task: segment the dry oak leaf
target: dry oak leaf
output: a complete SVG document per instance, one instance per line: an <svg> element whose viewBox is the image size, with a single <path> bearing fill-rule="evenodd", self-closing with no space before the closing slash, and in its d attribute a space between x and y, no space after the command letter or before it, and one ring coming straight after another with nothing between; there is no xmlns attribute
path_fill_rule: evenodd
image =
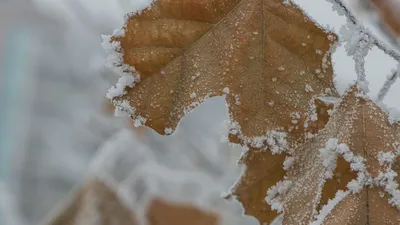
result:
<svg viewBox="0 0 400 225"><path fill-rule="evenodd" d="M220 224L218 215L210 212L206 212L192 206L188 205L171 203L164 200L160 198L153 199L148 208L146 215L147 220L150 225L211 225L215 225Z"/></svg>
<svg viewBox="0 0 400 225"><path fill-rule="evenodd" d="M296 138L303 137L305 120L309 117L309 103L314 96L337 95L332 80L332 71L330 59L330 51L336 36L323 30L307 17L296 6L285 4L279 0L158 0L151 7L129 17L124 28L125 35L112 38L113 42L120 42L120 50L123 54L123 64L134 67L140 75L140 82L133 88L128 88L127 95L113 100L116 104L126 99L134 110L126 109L134 117L140 116L146 120L145 124L161 134L166 134L168 128L174 130L183 115L191 110L206 98L225 95L232 118L240 127L240 135L251 138L264 135L270 130L281 130L288 131L292 127L292 136ZM293 113L298 113L300 117L296 128L292 125Z"/></svg>
<svg viewBox="0 0 400 225"><path fill-rule="evenodd" d="M246 165L246 169L235 185L231 189L231 194L235 196L237 200L239 200L245 210L245 214L254 216L259 220L260 224L269 223L278 216L277 212L271 209L270 205L264 200L270 187L283 179L286 173L283 167L285 159L292 158L281 154L274 154L270 151L266 151L253 148L250 148L239 161L242 164ZM329 119L328 111L333 109L334 106L332 102L323 101L320 99L315 99L315 103L318 120L311 124L309 127L316 131L322 129L328 121ZM329 191L327 191L327 195L329 195Z"/></svg>
<svg viewBox="0 0 400 225"><path fill-rule="evenodd" d="M346 94L324 129L298 149L294 165L288 172L287 180L291 182L291 186L282 198L284 215L283 224L341 224L345 225L384 224L400 224L400 212L392 200L396 196L391 196L384 187L376 184L376 180L385 169L380 160L382 152L393 156L397 154L400 141L400 125L389 123L388 116L385 112L355 87L353 87ZM351 168L338 168L347 181L351 180L357 171L357 179L348 183L347 188L327 186L325 182L326 176L330 169L329 156L325 150L330 148L327 146L335 146L346 160L351 162ZM321 196L325 188L329 189L336 188L336 195L331 195L331 201L322 200L327 204L318 212L318 207L321 202ZM343 163L338 163L337 167L346 167ZM338 142L332 145L334 139ZM333 193L331 189L327 193Z"/></svg>
<svg viewBox="0 0 400 225"><path fill-rule="evenodd" d="M75 195L61 211L46 224L53 225L76 225L80 224L117 225L136 225L140 224L135 217L135 212L122 201L114 190L109 185L98 179L87 180L82 187L78 189ZM219 218L217 214L204 211L189 205L174 204L159 198L155 198L150 202L145 215L149 225L185 225L189 224L196 225L217 225Z"/></svg>
<svg viewBox="0 0 400 225"><path fill-rule="evenodd" d="M132 88L126 88L127 94L113 99L113 103L119 108L129 113L134 120L143 122L160 134L169 134L173 132L182 117L206 99L215 96L225 96L231 117L230 141L249 146L250 150L242 160L249 168L232 191L243 203L247 214L256 216L261 223L268 222L275 216L264 200L266 192L272 183L283 178L282 164L285 157L273 155L265 150L277 146L276 153L286 150L299 143L303 142L307 132L315 133L326 121L317 120L318 109L314 102L321 96L338 96L333 84L330 54L336 39L335 35L322 29L306 16L297 6L285 3L281 0L157 0L151 7L139 13L135 13L129 16L124 27L124 35L118 34L111 38L122 54L122 62L116 63L122 68L134 67L141 80ZM257 171L251 171L252 159L275 165L261 176ZM245 195L252 196L249 200ZM267 142L272 139L272 145ZM249 180L245 177L254 177Z"/></svg>
<svg viewBox="0 0 400 225"><path fill-rule="evenodd" d="M68 200L63 208L52 217L46 224L51 225L67 225L88 224L111 225L138 225L134 214L129 207L128 207L121 201L116 193L103 182L97 179L95 179L86 181L84 185L77 190L72 199Z"/></svg>
<svg viewBox="0 0 400 225"><path fill-rule="evenodd" d="M400 37L400 12L399 14L400 8L400 0L370 0L377 9L378 13L378 14L386 24L388 29L389 30L395 34L399 39Z"/></svg>

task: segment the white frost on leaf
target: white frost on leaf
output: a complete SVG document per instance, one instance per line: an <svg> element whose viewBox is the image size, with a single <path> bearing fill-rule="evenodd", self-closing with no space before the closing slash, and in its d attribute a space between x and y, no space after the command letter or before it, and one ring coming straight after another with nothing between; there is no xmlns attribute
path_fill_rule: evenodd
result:
<svg viewBox="0 0 400 225"><path fill-rule="evenodd" d="M123 55L123 51L121 48L121 43L118 41L112 40L113 37L123 37L125 34L125 25L121 28L113 31L112 35L102 35L102 46L104 50L107 55L106 65L117 72L117 73L121 75L116 85L112 86L108 91L106 95L107 98L110 99L123 96L127 93L125 89L128 87L133 88L135 84L140 81L140 76L137 72L134 67L124 64Z"/></svg>
<svg viewBox="0 0 400 225"><path fill-rule="evenodd" d="M113 104L115 105L115 111L114 115L121 117L129 116L133 119L135 128L136 127L139 127L144 125L146 123L147 119L141 116L137 115L136 114L136 109L130 105L129 101L127 100L113 100Z"/></svg>
<svg viewBox="0 0 400 225"><path fill-rule="evenodd" d="M127 92L125 89L128 87L133 88L136 80L134 79L136 78L128 74L125 74L121 77L120 77L116 85L111 87L108 91L107 95L106 96L108 99L112 99L118 97L120 97L126 94Z"/></svg>
<svg viewBox="0 0 400 225"><path fill-rule="evenodd" d="M284 170L288 170L293 166L295 159L294 157L286 157L283 163L283 168Z"/></svg>
<svg viewBox="0 0 400 225"><path fill-rule="evenodd" d="M286 138L287 136L285 132L270 130L272 131L268 131L266 135L262 136L255 137L250 139L245 139L245 142L255 148L267 150L265 149L269 149L273 154L279 154L287 151L288 149L288 144Z"/></svg>
<svg viewBox="0 0 400 225"><path fill-rule="evenodd" d="M379 152L378 155L378 160L381 166L388 165L392 164L396 157L397 157L394 153L390 152Z"/></svg>
<svg viewBox="0 0 400 225"><path fill-rule="evenodd" d="M326 169L325 175L325 179L329 179L333 177L333 173L336 168L337 164L337 157L342 156L346 162L350 163L350 167L352 171L358 172L357 178L351 181L347 184L347 188L352 192L359 192L365 186L371 183L372 181L369 174L367 172L365 164L365 160L363 157L356 155L351 151L347 145L342 143L338 145L338 139L330 138L327 142L325 148L320 149L320 156L323 165Z"/></svg>
<svg viewBox="0 0 400 225"><path fill-rule="evenodd" d="M378 155L378 160L380 164L380 165L384 167L384 170L379 172L378 177L374 178L374 182L376 186L383 188L391 197L389 200L389 204L396 207L400 209L400 194L399 185L396 180L396 178L398 175L392 168L393 164L398 156L400 155L396 152L396 154L391 152L379 152Z"/></svg>
<svg viewBox="0 0 400 225"><path fill-rule="evenodd" d="M115 41L111 41L112 36L110 35L103 35L101 36L103 41L102 44L102 46L104 50L107 55L107 60L106 64L111 68L113 68L119 66L123 64L123 54L121 53L121 49L120 42Z"/></svg>
<svg viewBox="0 0 400 225"><path fill-rule="evenodd" d="M165 131L164 129L165 134L169 135L173 133L173 129L171 128L165 128Z"/></svg>
<svg viewBox="0 0 400 225"><path fill-rule="evenodd" d="M349 191L345 191L339 190L336 194L334 198L329 200L327 204L323 206L321 210L320 211L318 216L316 216L316 220L309 225L321 225L325 219L336 206L337 205L345 198L351 193Z"/></svg>
<svg viewBox="0 0 400 225"><path fill-rule="evenodd" d="M228 127L229 129L229 134L236 135L239 139L243 141L244 144L247 144L254 148L265 150L269 149L273 154L280 154L289 150L287 139L287 135L284 131L272 130L268 131L265 135L261 136L251 137L246 137L241 134L241 128L238 122L230 120Z"/></svg>
<svg viewBox="0 0 400 225"><path fill-rule="evenodd" d="M337 164L337 154L336 150L338 145L338 140L336 139L329 139L327 143L325 148L319 149L320 155L321 160L322 158L322 163L326 169L325 176L324 174L325 179L329 179L333 177L333 173L336 168Z"/></svg>
<svg viewBox="0 0 400 225"><path fill-rule="evenodd" d="M84 196L83 202L83 206L80 210L75 221L75 225L100 225L103 223L101 215L99 201L98 197L99 198L93 190L89 190L87 194L85 195Z"/></svg>
<svg viewBox="0 0 400 225"><path fill-rule="evenodd" d="M230 91L228 87L226 87L223 89L223 93L226 95L230 93Z"/></svg>
<svg viewBox="0 0 400 225"><path fill-rule="evenodd" d="M267 197L265 199L266 202L270 205L272 209L277 211L278 213L282 213L283 211L283 206L280 197L281 196L285 195L292 185L292 181L286 180L282 181L280 181L275 185L268 189L267 193Z"/></svg>

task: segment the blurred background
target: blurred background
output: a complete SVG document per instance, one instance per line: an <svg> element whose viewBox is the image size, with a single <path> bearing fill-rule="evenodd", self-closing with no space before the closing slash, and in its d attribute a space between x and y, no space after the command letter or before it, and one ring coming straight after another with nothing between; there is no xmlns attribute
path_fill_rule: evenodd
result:
<svg viewBox="0 0 400 225"><path fill-rule="evenodd" d="M162 137L147 129L133 129L127 119L114 117L105 99L105 92L118 80L118 74L105 67L106 56L101 46L101 34L109 34L123 24L123 16L127 13L146 6L145 0L0 0L0 225L39 225L66 199L70 198L72 190L89 176L97 176L112 180L117 184L133 209L139 214L143 213L144 207L154 195L170 201L187 203L206 210L217 211L221 218L221 224L257 224L254 218L243 217L240 203L221 200L220 193L227 191L241 173L241 169L236 163L243 150L237 146L229 145L224 137L227 133L226 122L228 118L226 106L222 97L209 100L183 119L176 133L170 137ZM396 62L374 48L367 58L367 71L372 97L376 95L390 71L396 67ZM295 0L298 4L322 25L338 31L346 19L337 15L326 1ZM343 48L339 47L334 56L337 89L342 93L355 78L354 63ZM396 83L384 102L391 107L399 107L398 97L400 84Z"/></svg>

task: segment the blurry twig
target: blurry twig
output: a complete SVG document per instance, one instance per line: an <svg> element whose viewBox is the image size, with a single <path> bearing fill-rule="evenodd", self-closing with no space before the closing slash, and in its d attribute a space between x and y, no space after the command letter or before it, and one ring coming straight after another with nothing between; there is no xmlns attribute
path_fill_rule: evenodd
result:
<svg viewBox="0 0 400 225"><path fill-rule="evenodd" d="M382 43L376 36L372 34L367 30L365 30L365 34L370 38L373 40L373 44L397 61L400 62L400 53L394 50L389 48L386 44ZM329 0L335 5L340 8L341 12L345 15L352 24L356 25L360 25L358 21L354 15L353 14L342 1L343 0Z"/></svg>
<svg viewBox="0 0 400 225"><path fill-rule="evenodd" d="M377 97L377 101L381 102L387 94L388 93L390 89L397 80L400 74L399 75L399 71L394 71L391 75L390 74L382 87L379 92Z"/></svg>
<svg viewBox="0 0 400 225"><path fill-rule="evenodd" d="M400 63L400 53L397 51L389 47L381 41L367 29L364 29L363 32L369 40L372 40L372 44L380 49L395 60ZM399 69L391 74L381 88L376 99L381 102L387 94L392 86L396 82L399 75ZM357 26L360 26L359 22L353 14L341 0L329 0L333 4L339 8L340 12L344 14L347 18L349 22ZM399 47L394 37L390 36L387 32L384 33L388 36L394 46ZM370 8L371 6L364 1L363 2L364 6L362 7ZM386 30L381 28L381 30Z"/></svg>

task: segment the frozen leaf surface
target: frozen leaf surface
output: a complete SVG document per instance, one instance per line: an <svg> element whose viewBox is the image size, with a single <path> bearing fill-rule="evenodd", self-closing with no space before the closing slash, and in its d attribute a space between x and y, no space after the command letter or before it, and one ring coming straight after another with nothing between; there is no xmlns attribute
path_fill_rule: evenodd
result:
<svg viewBox="0 0 400 225"><path fill-rule="evenodd" d="M398 155L398 148L400 141L400 127L396 124L389 124L388 115L356 88L352 88L346 95L335 111L325 128L316 136L305 143L297 152L299 153L292 168L288 173L287 180L292 183L290 189L281 197L283 204L284 215L283 224L399 224L400 220L398 188L396 168ZM335 171L339 171L341 182L337 185L332 185L328 179L335 179ZM347 163L343 164L343 158ZM322 201L323 206L319 207ZM346 182L345 187L342 182Z"/></svg>
<svg viewBox="0 0 400 225"><path fill-rule="evenodd" d="M212 0L194 1L172 0L158 0L149 8L138 14L133 14L127 19L124 36L115 36L112 40L120 43L120 50L123 54L123 64L134 67L140 75L140 82L133 88L129 88L123 99L128 100L133 110L132 117L140 116L146 119L145 124L164 135L166 128L175 129L182 116L208 97L225 95L234 121L240 126L241 134L246 137L264 136L268 130L288 129L292 119L292 113L298 112L301 118L307 118L309 101L313 96L332 95L336 94L332 82L332 71L329 58L329 51L335 36L321 29L309 19L295 6L284 4L279 0ZM303 127L300 122L296 134L302 136ZM116 105L122 99L115 98Z"/></svg>
<svg viewBox="0 0 400 225"><path fill-rule="evenodd" d="M277 0L156 0L152 6L142 12L129 15L121 32L116 32L109 40L115 51L113 65L119 67L123 72L130 73L135 77L140 77L140 83L137 78L133 88L126 87L124 94L112 100L118 109L126 111L139 125L143 124L152 128L160 134L171 134L183 116L206 99L215 96L225 96L231 118L230 129L230 141L248 146L250 150L240 161L248 166L242 178L232 189L232 193L238 197L243 204L247 214L257 217L261 223L270 222L275 216L264 200L269 187L277 181L282 179L285 172L282 168L286 156L280 155L303 141L308 133L314 133L325 125L328 117L327 112L328 107L319 97L337 95L332 82L332 70L330 56L336 36L322 29L296 6Z"/></svg>
<svg viewBox="0 0 400 225"><path fill-rule="evenodd" d="M189 224L194 225L218 225L218 216L215 214L205 212L191 206L187 205L180 205L167 202L161 199L154 199L151 203L147 215L147 219L149 222L149 224L156 225L185 225Z"/></svg>

